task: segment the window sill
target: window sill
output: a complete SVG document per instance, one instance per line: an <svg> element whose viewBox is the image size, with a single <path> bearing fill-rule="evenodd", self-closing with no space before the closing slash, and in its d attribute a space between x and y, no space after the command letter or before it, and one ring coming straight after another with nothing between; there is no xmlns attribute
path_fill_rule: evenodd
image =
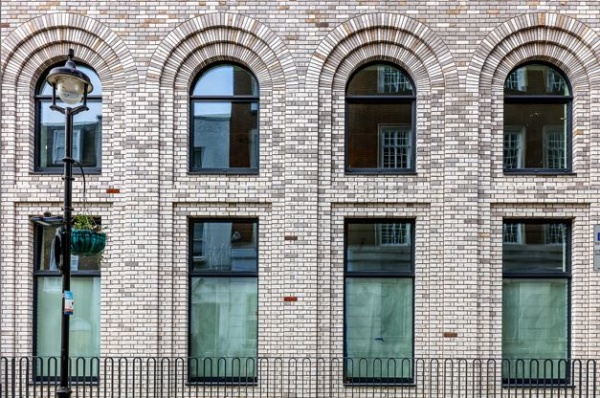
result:
<svg viewBox="0 0 600 398"><path fill-rule="evenodd" d="M204 170L192 170L188 171L188 175L192 176L207 175L259 175L259 169L206 169Z"/></svg>
<svg viewBox="0 0 600 398"><path fill-rule="evenodd" d="M397 176L415 176L419 174L413 169L346 169L344 174L353 176L360 175L374 175Z"/></svg>
<svg viewBox="0 0 600 398"><path fill-rule="evenodd" d="M534 169L530 170L526 170L512 171L503 170L503 174L506 176L545 176L549 177L570 176L577 176L577 173L570 171L561 171L543 170Z"/></svg>
<svg viewBox="0 0 600 398"><path fill-rule="evenodd" d="M569 389L574 389L575 385L569 381L563 380L557 380L553 382L546 381L537 383L535 380L524 380L516 382L508 382L503 378L502 384L502 388L505 389L554 389L558 388Z"/></svg>
<svg viewBox="0 0 600 398"><path fill-rule="evenodd" d="M221 386L226 387L247 386L249 387L258 386L258 378L248 378L244 380L244 378L208 378L204 379L200 378L196 379L188 379L186 384L191 387L196 386L200 387L209 386Z"/></svg>
<svg viewBox="0 0 600 398"><path fill-rule="evenodd" d="M64 169L60 169L42 169L31 171L30 175L64 175ZM88 169L84 168L83 170L85 175L101 175L103 170L99 169ZM79 167L73 166L73 175L78 176L76 175L81 175L81 170Z"/></svg>
<svg viewBox="0 0 600 398"><path fill-rule="evenodd" d="M344 386L347 387L412 387L416 387L417 384L415 382L412 378L400 379L392 379L390 380L373 378L366 379L368 378L362 379L358 378L358 380L346 378L344 381Z"/></svg>

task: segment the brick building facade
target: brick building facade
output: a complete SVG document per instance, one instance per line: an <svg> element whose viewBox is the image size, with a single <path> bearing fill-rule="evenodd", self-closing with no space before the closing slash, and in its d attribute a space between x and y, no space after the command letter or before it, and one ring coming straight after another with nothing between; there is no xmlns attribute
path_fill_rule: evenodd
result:
<svg viewBox="0 0 600 398"><path fill-rule="evenodd" d="M100 267L99 344L101 356L185 357L189 355L192 221L212 222L246 220L256 224L256 349L258 356L342 358L348 350L345 295L349 287L348 249L349 227L352 223L410 224L412 253L412 356L422 358L503 358L503 285L515 275L502 273L508 224L566 225L562 254L565 258L565 352L568 359L600 357L600 273L594 269L594 226L600 223L600 147L594 138L599 127L600 66L600 5L581 1L340 2L284 1L275 2L219 1L192 2L148 1L144 2L2 1L1 31L1 217L0 222L1 356L35 356L36 323L35 228L30 218L47 210L60 215L63 190L60 172L38 168L36 91L48 68L65 61L68 49L73 47L78 65L87 65L97 73L102 86L100 161L96 170L86 174L86 207L107 226L109 241ZM239 65L255 77L259 92L257 163L251 171L192 171L190 89L211 65ZM412 113L413 166L403 170L348 170L348 82L369 65L397 67L410 80L414 93ZM565 161L557 168L545 166L507 170L507 79L523 65L545 66L561 74L568 85L563 116ZM83 208L83 185L78 177L74 184L75 210ZM543 107L552 99L533 100Z"/></svg>

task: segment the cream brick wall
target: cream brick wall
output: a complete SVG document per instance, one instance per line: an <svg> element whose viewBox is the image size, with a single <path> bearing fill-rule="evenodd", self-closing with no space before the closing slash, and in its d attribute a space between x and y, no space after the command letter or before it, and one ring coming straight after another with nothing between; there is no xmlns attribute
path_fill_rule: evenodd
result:
<svg viewBox="0 0 600 398"><path fill-rule="evenodd" d="M102 174L88 176L88 203L110 226L110 239L102 270L102 353L108 355L187 355L187 217L257 217L260 225L259 260L259 355L340 356L343 351L343 223L347 217L408 217L416 219L415 353L419 356L499 357L501 336L501 230L503 217L556 217L573 218L572 357L600 357L599 273L592 270L592 226L600 223L600 146L595 136L599 128L600 68L600 5L582 1L396 1L227 1L188 2L184 1L32 1L2 0L1 24L0 237L0 353L31 355L33 334L32 228L28 218L49 209L60 214L62 184L60 176L33 172L34 89L41 74L74 47L77 60L89 64L99 73L103 86ZM390 176L348 175L344 173L345 85L354 70L375 59L394 62L409 72L417 87L417 168L414 174ZM258 175L197 175L188 173L188 89L200 68L221 60L240 62L255 74L260 84L260 171ZM503 82L511 68L530 59L551 62L565 72L573 86L573 173L559 176L505 176L502 171ZM82 205L82 185L78 179L74 185L75 209ZM297 296L297 302L284 302L284 296ZM445 332L457 333L455 338L443 338ZM121 193L109 194L107 188L118 188Z"/></svg>

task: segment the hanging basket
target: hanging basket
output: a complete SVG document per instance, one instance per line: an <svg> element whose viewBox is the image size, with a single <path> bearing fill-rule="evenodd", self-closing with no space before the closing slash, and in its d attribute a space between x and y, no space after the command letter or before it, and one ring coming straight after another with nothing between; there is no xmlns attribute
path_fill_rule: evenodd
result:
<svg viewBox="0 0 600 398"><path fill-rule="evenodd" d="M89 229L72 229L71 238L71 253L78 255L92 255L101 253L104 249L106 244L106 233L94 231Z"/></svg>

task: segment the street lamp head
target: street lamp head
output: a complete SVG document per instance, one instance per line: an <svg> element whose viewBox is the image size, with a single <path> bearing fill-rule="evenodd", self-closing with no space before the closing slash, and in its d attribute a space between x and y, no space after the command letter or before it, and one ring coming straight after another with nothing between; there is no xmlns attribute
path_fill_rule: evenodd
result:
<svg viewBox="0 0 600 398"><path fill-rule="evenodd" d="M71 105L79 103L83 97L92 91L93 87L88 76L81 71L77 70L75 63L73 61L74 52L71 48L68 55L68 59L64 67L57 67L52 69L47 76L47 80L56 92L61 100L66 103Z"/></svg>

